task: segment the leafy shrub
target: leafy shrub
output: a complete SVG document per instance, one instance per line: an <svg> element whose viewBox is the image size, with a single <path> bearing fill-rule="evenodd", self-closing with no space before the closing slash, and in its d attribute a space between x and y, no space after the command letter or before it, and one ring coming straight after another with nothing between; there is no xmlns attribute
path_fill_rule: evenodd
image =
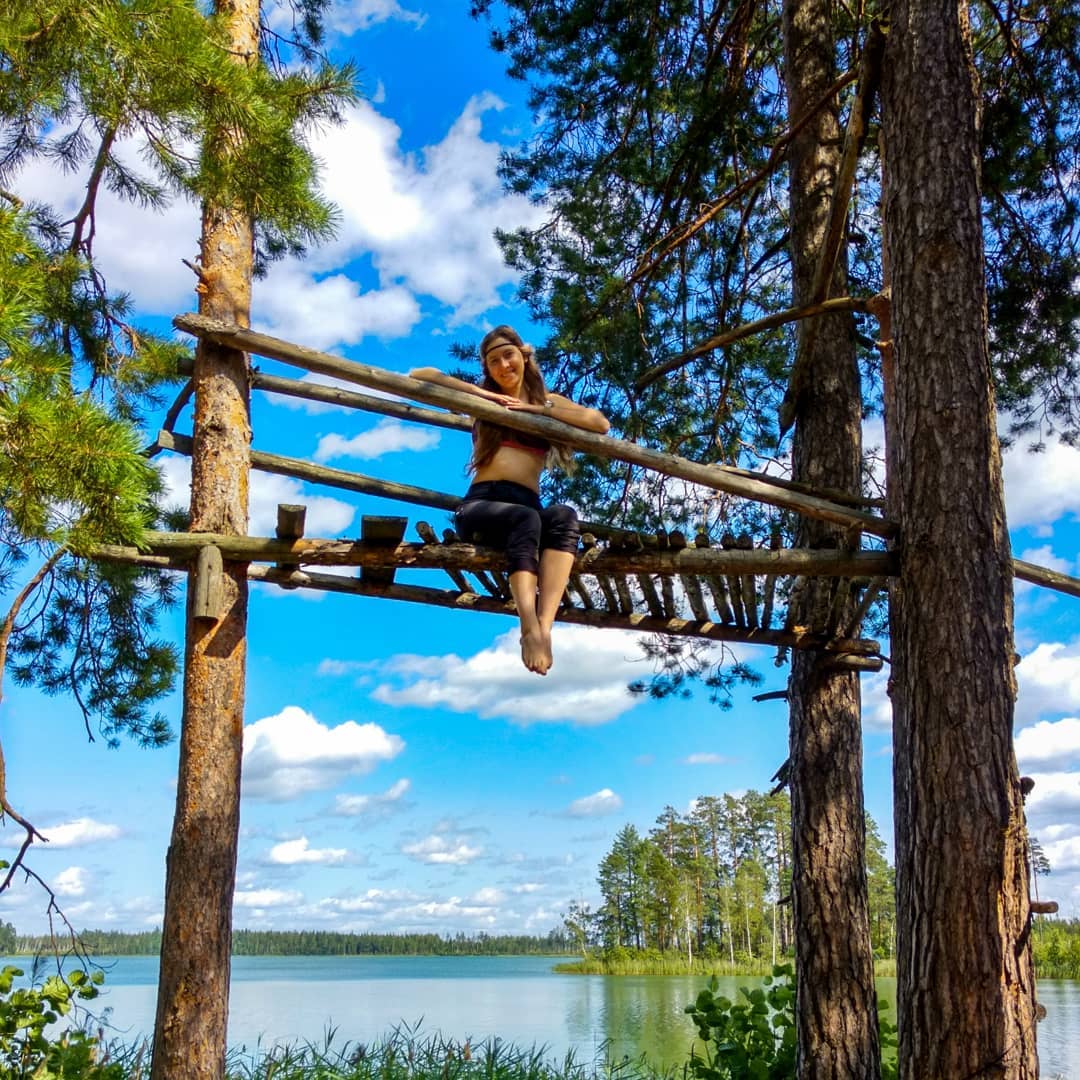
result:
<svg viewBox="0 0 1080 1080"><path fill-rule="evenodd" d="M119 1063L108 1064L101 1062L99 1040L75 1026L54 1036L45 1029L70 1013L77 1002L95 999L103 974L97 971L90 975L81 970L72 971L65 979L57 975L49 976L38 985L14 988L14 980L25 973L19 968L7 965L0 973L0 1076L17 1080L123 1080L126 1069Z"/></svg>

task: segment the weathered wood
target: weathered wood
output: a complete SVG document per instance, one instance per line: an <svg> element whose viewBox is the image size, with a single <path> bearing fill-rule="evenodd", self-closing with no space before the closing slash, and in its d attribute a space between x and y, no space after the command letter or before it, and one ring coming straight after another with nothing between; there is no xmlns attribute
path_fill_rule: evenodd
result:
<svg viewBox="0 0 1080 1080"><path fill-rule="evenodd" d="M595 604L580 574L575 573L571 573L568 583L568 592L573 591L581 601L582 606L587 610L591 610L595 609Z"/></svg>
<svg viewBox="0 0 1080 1080"><path fill-rule="evenodd" d="M279 504L277 508L277 522L275 531L277 539L297 539L303 536L306 522L306 506L297 504ZM298 569L298 563L294 560L283 560L276 564L279 569L286 570Z"/></svg>
<svg viewBox="0 0 1080 1080"><path fill-rule="evenodd" d="M402 517L365 515L362 519L361 528L362 542L370 546L395 549L400 545L408 524L408 518ZM373 585L387 585L393 582L396 568L392 565L382 566L361 566L360 577Z"/></svg>
<svg viewBox="0 0 1080 1080"><path fill-rule="evenodd" d="M614 577L614 582L619 601L620 611L623 615L628 615L633 612L634 606L631 595L628 581L625 575L620 574Z"/></svg>
<svg viewBox="0 0 1080 1080"><path fill-rule="evenodd" d="M196 560L195 568L190 580L192 591L191 609L193 618L200 621L217 622L223 614L225 599L223 580L223 563L221 550L213 545L206 545L200 548Z"/></svg>
<svg viewBox="0 0 1080 1080"><path fill-rule="evenodd" d="M722 624L734 624L734 613L728 595L726 583L723 578L715 574L709 574L705 579L713 598L719 619Z"/></svg>
<svg viewBox="0 0 1080 1080"><path fill-rule="evenodd" d="M1063 574L1022 560L1013 559L1013 571L1015 578L1052 589L1073 596L1080 597L1080 579Z"/></svg>
<svg viewBox="0 0 1080 1080"><path fill-rule="evenodd" d="M709 620L700 583L697 577L692 575L680 575L680 579L692 613L695 619L705 622Z"/></svg>
<svg viewBox="0 0 1080 1080"><path fill-rule="evenodd" d="M787 700L789 695L787 690L783 689L757 694L752 697L752 701L759 703L774 700ZM774 775L771 779L775 779Z"/></svg>
<svg viewBox="0 0 1080 1080"><path fill-rule="evenodd" d="M618 599L615 593L611 578L607 575L601 574L596 574L595 578L604 597L605 604L609 612L619 612L619 607Z"/></svg>
<svg viewBox="0 0 1080 1080"><path fill-rule="evenodd" d="M870 608L886 584L886 579L882 577L874 577L867 583L860 600L844 630L845 637L857 632Z"/></svg>
<svg viewBox="0 0 1080 1080"><path fill-rule="evenodd" d="M895 524L879 516L771 484L769 480L736 473L717 465L704 465L624 441L575 428L554 419L506 409L478 397L323 353L256 332L187 313L173 319L175 327L202 338L362 385L438 405L511 428L551 439L604 458L621 460L714 489L847 526L854 526L874 535L895 536Z"/></svg>
<svg viewBox="0 0 1080 1080"><path fill-rule="evenodd" d="M736 627L745 627L747 622L743 599L742 576L737 573L729 573L726 577L727 588ZM721 539L721 546L726 551L742 550L733 534L725 533Z"/></svg>
<svg viewBox="0 0 1080 1080"><path fill-rule="evenodd" d="M374 413L404 420L469 433L472 427L472 419L437 410L425 409L396 400L360 393L326 385L285 378L254 371L249 382L252 388L273 394ZM182 358L178 365L178 372L188 375L192 366L190 360Z"/></svg>
<svg viewBox="0 0 1080 1080"><path fill-rule="evenodd" d="M424 544L439 545L440 541L432 526L428 522L419 521L416 526L417 532ZM462 592L470 591L467 581L459 571L445 566L443 568L457 588Z"/></svg>
<svg viewBox="0 0 1080 1080"><path fill-rule="evenodd" d="M665 616L669 618L675 617L677 613L672 576L665 575L660 578L661 594L663 607Z"/></svg>
<svg viewBox="0 0 1080 1080"><path fill-rule="evenodd" d="M1030 909L1032 914L1043 915L1049 915L1056 914L1059 909L1059 905L1057 901L1043 901L1035 900L1030 902Z"/></svg>
<svg viewBox="0 0 1080 1080"><path fill-rule="evenodd" d="M401 543L389 546L354 540L303 537L293 540L205 533L148 532L143 552L193 558L201 546L217 545L228 560L266 562L286 561L314 565L388 566L437 569L503 569L506 556L495 549L460 543ZM713 573L730 569L738 573L768 571L809 576L856 576L890 570L895 556L884 552L819 552L805 549L735 550L687 548L680 551L611 551L578 556L575 565L576 572L617 574L650 573L663 575ZM94 557L122 562L125 548L103 545L94 549Z"/></svg>
<svg viewBox="0 0 1080 1080"><path fill-rule="evenodd" d="M654 618L660 619L664 618L664 612L658 595L651 577L648 573L638 573L636 577L647 607Z"/></svg>
<svg viewBox="0 0 1080 1080"><path fill-rule="evenodd" d="M786 646L798 649L820 649L829 653L873 657L880 653L878 642L855 640L827 640L820 635L779 631L743 630L678 618L670 619L641 614L614 616L598 609L588 610L576 607L562 607L557 615L557 621L578 625L630 630L639 632L704 638L708 640ZM249 567L250 579L279 584L284 576L298 587L348 594L375 596L387 599L511 615L515 614L512 603L470 592L463 593L404 584L396 582L387 587L375 587L358 579L309 571L299 571L286 575L270 566L254 564Z"/></svg>

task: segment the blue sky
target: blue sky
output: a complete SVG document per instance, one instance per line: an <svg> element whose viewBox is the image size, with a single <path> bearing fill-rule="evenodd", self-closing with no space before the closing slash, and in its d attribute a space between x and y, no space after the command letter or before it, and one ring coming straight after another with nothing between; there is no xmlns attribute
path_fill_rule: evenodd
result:
<svg viewBox="0 0 1080 1080"><path fill-rule="evenodd" d="M648 671L633 634L556 627L556 667L546 680L522 669L511 620L369 599L287 592L255 585L251 602L242 826L235 923L247 927L546 933L574 899L595 899L595 866L624 822L646 831L666 804L685 811L695 796L764 787L787 753L787 716L782 703L751 704L746 692L724 713L698 691L690 701L646 702L627 694L626 683ZM510 82L464 2L356 0L333 8L333 49L358 59L367 96L339 127L316 137L327 192L343 210L340 237L302 263L279 263L255 290L254 323L259 329L396 371L427 364L449 365L448 344L478 339L491 325L510 320L528 331L490 232L539 220L538 209L499 190L498 154L529 134L523 86ZM160 924L165 856L174 804L177 747L154 752L87 742L74 704L9 685L1 713L10 798L52 841L33 850L33 866L52 884L74 925L143 929ZM1022 770L1036 779L1028 816L1055 869L1040 891L1080 915L1080 601L1021 585L1017 591L1018 678L1017 748ZM465 436L254 396L254 447L446 491L464 489ZM182 203L155 217L106 199L97 219L98 243L112 287L128 290L148 321L193 308L191 273L179 261L197 251L198 211ZM1016 555L1080 575L1080 453L1049 438L1043 455L1008 454L1007 494ZM270 535L278 502L306 502L309 535L356 536L362 513L398 513L442 527L446 516L253 473L251 534ZM884 675L864 677L866 808L891 835L891 742ZM0 897L0 916L27 931L44 927L44 898L30 885ZM76 206L79 180L31 168L18 188ZM769 650L746 650L770 691L786 683ZM159 458L177 500L187 500L187 462ZM178 729L181 702L175 694L164 708ZM167 619L166 634L182 639L180 612ZM20 837L9 825L0 837L9 846Z"/></svg>

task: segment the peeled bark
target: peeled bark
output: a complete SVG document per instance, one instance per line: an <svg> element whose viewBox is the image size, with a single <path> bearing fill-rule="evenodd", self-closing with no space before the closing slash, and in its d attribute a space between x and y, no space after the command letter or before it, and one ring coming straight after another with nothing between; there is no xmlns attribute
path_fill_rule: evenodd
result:
<svg viewBox="0 0 1080 1080"><path fill-rule="evenodd" d="M151 1080L219 1080L225 1069L233 903L237 855L246 660L247 564L226 561L212 594L217 610L210 615L195 610L195 573L189 579L181 740L176 811L168 855L160 973ZM192 531L241 535L247 532L250 431L248 358L243 352L200 341L195 360L196 401L191 495ZM252 221L238 209L204 206L202 223L200 313L246 326L249 321L254 247ZM239 62L257 61L258 0L244 0L223 10L230 18L232 48Z"/></svg>
<svg viewBox="0 0 1080 1080"><path fill-rule="evenodd" d="M894 470L889 479L893 503L901 517L901 571L891 593L897 887L899 1064L901 1077L1037 1077L1034 984L1030 950L1027 843L1012 736L1014 698L1011 567L988 350L980 206L978 105L965 4L899 0L892 6L883 90L886 153L885 220L892 279L895 365Z"/></svg>
<svg viewBox="0 0 1080 1080"><path fill-rule="evenodd" d="M793 819L792 880L797 992L798 1077L869 1080L880 1075L880 1055L866 881L859 676L827 670L821 652L807 651L793 657L790 681L790 787ZM804 373L797 398L792 477L801 482L821 482L852 495L859 493L861 458L861 392L851 314L830 314L800 325L800 366ZM842 134L835 105L823 110L792 142L789 158L795 306L811 302L842 154ZM785 66L790 114L797 117L835 81L831 4L826 0L786 0L784 14ZM825 629L836 582L810 579L795 602L797 623ZM844 531L824 522L802 519L799 543L842 549L853 544ZM832 280L832 293L846 296L846 262L841 251ZM842 611L842 618L851 617L850 601Z"/></svg>

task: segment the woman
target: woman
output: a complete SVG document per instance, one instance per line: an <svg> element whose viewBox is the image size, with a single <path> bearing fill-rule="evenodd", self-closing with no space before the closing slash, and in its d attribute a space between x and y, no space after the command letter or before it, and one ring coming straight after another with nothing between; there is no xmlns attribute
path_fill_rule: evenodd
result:
<svg viewBox="0 0 1080 1080"><path fill-rule="evenodd" d="M551 629L576 555L580 531L575 510L563 505L543 507L539 497L539 479L547 464L569 465L572 459L569 449L488 421L476 420L473 427L473 452L468 467L474 480L455 515L461 539L504 548L508 556L510 588L520 620L522 661L529 670L545 676L552 665ZM413 369L410 376L484 398L510 410L550 416L581 429L606 434L610 426L604 414L547 391L532 350L511 327L503 325L489 332L481 342L480 353L484 377L480 386L454 378L432 367Z"/></svg>

